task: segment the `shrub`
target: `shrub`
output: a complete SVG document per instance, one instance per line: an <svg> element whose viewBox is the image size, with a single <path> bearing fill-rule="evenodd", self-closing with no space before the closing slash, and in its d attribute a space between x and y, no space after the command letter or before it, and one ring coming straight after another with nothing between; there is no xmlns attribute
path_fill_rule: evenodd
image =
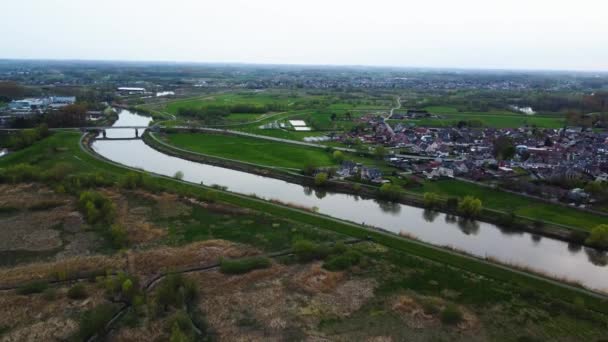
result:
<svg viewBox="0 0 608 342"><path fill-rule="evenodd" d="M254 257L238 260L234 260L222 259L220 265L220 272L227 274L242 274L258 269L267 268L271 266L271 262L269 258L265 257Z"/></svg>
<svg viewBox="0 0 608 342"><path fill-rule="evenodd" d="M434 208L438 207L441 203L441 200L438 194L431 192L425 192L423 198L424 202L424 206L427 208Z"/></svg>
<svg viewBox="0 0 608 342"><path fill-rule="evenodd" d="M99 222L110 223L113 221L115 213L115 208L113 202L101 194L95 191L85 191L80 194L78 205L81 211L83 212L88 223L93 224Z"/></svg>
<svg viewBox="0 0 608 342"><path fill-rule="evenodd" d="M104 303L99 305L98 306L83 313L80 319L79 329L79 333L80 337L84 340L88 339L96 334L103 333L107 324L112 318L115 312L115 308L114 305Z"/></svg>
<svg viewBox="0 0 608 342"><path fill-rule="evenodd" d="M465 217L472 218L477 217L481 212L482 208L482 204L481 200L471 196L465 196L458 206L458 210L459 214Z"/></svg>
<svg viewBox="0 0 608 342"><path fill-rule="evenodd" d="M17 290L17 293L21 295L26 295L38 293L42 293L44 291L48 288L48 284L46 282L40 281L34 281L25 285Z"/></svg>
<svg viewBox="0 0 608 342"><path fill-rule="evenodd" d="M118 183L120 187L127 189L134 189L142 187L144 184L144 178L142 174L137 172L129 172L120 178Z"/></svg>
<svg viewBox="0 0 608 342"><path fill-rule="evenodd" d="M126 229L122 226L118 224L114 224L111 226L110 233L110 237L114 248L118 248L118 249L126 247L128 244L128 238Z"/></svg>
<svg viewBox="0 0 608 342"><path fill-rule="evenodd" d="M324 262L323 267L324 268L331 271L339 271L348 269L353 266L358 265L361 259L362 255L358 251L350 249L345 252L346 253L331 256Z"/></svg>
<svg viewBox="0 0 608 342"><path fill-rule="evenodd" d="M118 296L125 300L129 302L133 302L135 298L140 295L139 284L136 277L130 276L123 272L121 272L115 276L110 275L105 278L105 282L106 294L109 296Z"/></svg>
<svg viewBox="0 0 608 342"><path fill-rule="evenodd" d="M447 207L452 210L456 210L458 206L459 202L458 198L454 197L451 197L447 199L446 204Z"/></svg>
<svg viewBox="0 0 608 342"><path fill-rule="evenodd" d="M323 259L329 255L330 249L322 245L318 245L308 240L296 240L292 245L292 249L298 260L302 262L305 262L313 260Z"/></svg>
<svg viewBox="0 0 608 342"><path fill-rule="evenodd" d="M47 288L43 293L43 298L47 301L53 301L57 299L57 291L53 288Z"/></svg>
<svg viewBox="0 0 608 342"><path fill-rule="evenodd" d="M187 313L182 310L179 310L169 318L167 322L167 326L172 332L170 341L188 341L192 340L194 332L194 328L193 323L190 317ZM176 339L176 336L179 336L179 339Z"/></svg>
<svg viewBox="0 0 608 342"><path fill-rule="evenodd" d="M604 248L608 248L608 224L600 224L592 229L590 234L586 241L589 244Z"/></svg>
<svg viewBox="0 0 608 342"><path fill-rule="evenodd" d="M184 173L182 171L178 171L174 174L174 178L178 180L182 180L184 176Z"/></svg>
<svg viewBox="0 0 608 342"><path fill-rule="evenodd" d="M314 182L316 186L324 186L326 183L328 179L328 174L324 172L320 172L315 175Z"/></svg>
<svg viewBox="0 0 608 342"><path fill-rule="evenodd" d="M169 274L160 284L156 292L156 302L165 312L170 307L181 308L185 305L189 305L193 303L198 296L198 289L195 283L179 274Z"/></svg>
<svg viewBox="0 0 608 342"><path fill-rule="evenodd" d="M61 162L56 164L44 173L44 178L48 180L55 181L61 181L67 177L70 173L74 171L74 167L71 163Z"/></svg>
<svg viewBox="0 0 608 342"><path fill-rule="evenodd" d="M80 283L78 283L70 288L67 293L68 298L78 300L84 299L88 297L88 294L84 285Z"/></svg>
<svg viewBox="0 0 608 342"><path fill-rule="evenodd" d="M0 180L3 182L9 182L14 183L30 181L34 181L38 180L41 174L41 170L34 166L27 164L20 164L14 165L1 170L0 175Z"/></svg>
<svg viewBox="0 0 608 342"><path fill-rule="evenodd" d="M448 304L444 309L441 314L441 321L445 324L453 325L457 324L462 321L463 317L462 314L458 308L458 307L452 304Z"/></svg>
<svg viewBox="0 0 608 342"><path fill-rule="evenodd" d="M380 197L387 200L394 201L398 201L401 197L401 190L399 186L394 184L386 183L379 188L379 197Z"/></svg>
<svg viewBox="0 0 608 342"><path fill-rule="evenodd" d="M344 159L344 156L342 152L340 151L334 151L333 153L333 157L334 161L338 163L342 163Z"/></svg>

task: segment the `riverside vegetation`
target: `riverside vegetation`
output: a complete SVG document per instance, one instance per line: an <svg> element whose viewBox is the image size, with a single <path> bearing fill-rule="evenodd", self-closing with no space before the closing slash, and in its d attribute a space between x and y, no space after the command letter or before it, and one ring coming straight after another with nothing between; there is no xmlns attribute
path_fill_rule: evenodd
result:
<svg viewBox="0 0 608 342"><path fill-rule="evenodd" d="M40 233L59 239L59 246L31 245L27 257L16 255L13 263L0 268L0 285L10 288L0 294L3 314L0 319L3 337L21 340L40 334L53 338L77 340L106 335L111 340L231 340L254 337L296 340L320 335L330 339L407 338L446 340L543 340L556 338L598 340L604 336L607 321L605 301L557 285L393 237L295 210L206 188L126 170L91 157L80 149L78 133L58 132L0 160L2 219L12 223L41 216L56 223ZM19 204L45 193L55 204L35 202L24 208ZM83 244L85 234L88 238L85 249L74 249L73 243ZM283 251L288 254L272 258L267 253ZM39 314L34 321L28 313L34 307ZM8 249L1 253L23 253ZM107 325L118 312L117 320ZM52 230L62 234L49 235Z"/></svg>

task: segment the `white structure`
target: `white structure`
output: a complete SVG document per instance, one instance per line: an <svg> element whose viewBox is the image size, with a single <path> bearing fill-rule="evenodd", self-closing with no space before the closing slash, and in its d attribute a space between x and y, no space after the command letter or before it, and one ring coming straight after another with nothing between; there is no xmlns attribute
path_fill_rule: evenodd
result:
<svg viewBox="0 0 608 342"><path fill-rule="evenodd" d="M143 94L147 91L146 90L145 88L137 87L118 87L117 90L122 93L131 94Z"/></svg>
<svg viewBox="0 0 608 342"><path fill-rule="evenodd" d="M302 120L289 120L290 124L294 127L305 126L303 127L307 126L306 122Z"/></svg>

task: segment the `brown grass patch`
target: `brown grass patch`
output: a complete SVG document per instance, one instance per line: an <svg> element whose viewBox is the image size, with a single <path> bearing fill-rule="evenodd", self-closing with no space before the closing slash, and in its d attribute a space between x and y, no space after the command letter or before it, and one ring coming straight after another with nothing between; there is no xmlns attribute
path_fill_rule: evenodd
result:
<svg viewBox="0 0 608 342"><path fill-rule="evenodd" d="M78 327L75 321L62 314L68 312L81 312L94 307L105 301L103 290L92 284L84 283L89 297L83 300L72 300L67 297L68 286L55 289L56 293L54 300L45 299L43 294L20 295L13 291L0 293L0 325L12 328L8 334L3 336L3 340L12 341L38 341L49 340L51 336L60 339L64 339L76 331Z"/></svg>
<svg viewBox="0 0 608 342"><path fill-rule="evenodd" d="M326 270L321 267L321 263L314 263L308 268L299 273L293 278L292 283L293 286L310 294L314 294L322 292L328 292L336 288L339 282L340 282L345 278L345 274L342 272L331 272Z"/></svg>
<svg viewBox="0 0 608 342"><path fill-rule="evenodd" d="M446 301L440 298L434 297L415 298L407 295L400 295L393 299L391 303L392 310L400 316L410 328L422 329L441 326L441 311L445 309L447 305ZM463 306L457 306L462 314L462 321L456 325L456 329L462 332L468 332L477 330L480 325L479 318L470 310ZM436 308L436 312L425 312L424 305L425 302L430 304Z"/></svg>
<svg viewBox="0 0 608 342"><path fill-rule="evenodd" d="M82 256L50 262L28 264L10 268L0 269L0 285L5 286L12 286L21 284L36 280L53 280L64 277L72 277L77 275L97 272L107 270L125 269L125 259L118 256L102 256Z"/></svg>
<svg viewBox="0 0 608 342"><path fill-rule="evenodd" d="M219 261L220 257L234 258L258 254L259 252L252 248L243 245L239 245L223 240L211 240L207 241L202 241L179 247L161 247L149 250L129 254L129 270L133 273L145 278L144 281L163 272L189 267L210 265Z"/></svg>
<svg viewBox="0 0 608 342"><path fill-rule="evenodd" d="M156 240L166 235L167 230L156 226L148 221L148 217L152 209L145 207L130 207L127 198L122 194L114 190L103 190L104 194L110 198L116 206L116 217L115 222L123 227L127 230L129 241L134 244L138 244ZM149 194L144 196L145 192L137 192L136 195L154 199L161 196Z"/></svg>

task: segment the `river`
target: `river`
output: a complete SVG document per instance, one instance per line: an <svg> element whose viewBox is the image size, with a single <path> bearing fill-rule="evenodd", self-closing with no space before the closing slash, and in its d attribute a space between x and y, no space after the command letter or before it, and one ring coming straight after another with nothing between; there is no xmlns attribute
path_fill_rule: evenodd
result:
<svg viewBox="0 0 608 342"><path fill-rule="evenodd" d="M489 223L463 220L453 216L405 205L383 202L351 195L319 191L293 183L214 166L192 162L158 152L139 140L109 141L98 140L92 143L93 150L107 158L121 164L172 177L178 171L183 172L183 180L194 183L209 185L216 184L228 187L230 191L248 195L255 194L260 198L273 199L308 207L317 207L319 212L336 218L381 228L394 233L408 235L438 246L446 246L481 257L490 257L502 263L522 266L553 277L575 281L589 288L608 293L608 258L607 253L553 239L519 231L508 231ZM152 119L122 110L114 125L119 126L147 125ZM134 129L112 129L107 131L107 138L135 137Z"/></svg>

